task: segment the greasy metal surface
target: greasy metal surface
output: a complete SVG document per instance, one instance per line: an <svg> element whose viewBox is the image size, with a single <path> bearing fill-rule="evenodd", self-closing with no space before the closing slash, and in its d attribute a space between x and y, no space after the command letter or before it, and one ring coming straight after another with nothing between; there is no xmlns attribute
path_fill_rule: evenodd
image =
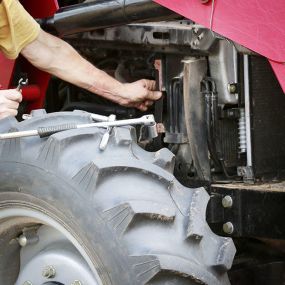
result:
<svg viewBox="0 0 285 285"><path fill-rule="evenodd" d="M210 166L208 154L207 135L206 131L205 110L204 98L200 91L200 83L206 75L207 63L204 58L198 59L190 58L184 61L184 73L183 90L185 114L186 127L192 155L195 168L200 179L204 181L210 181Z"/></svg>
<svg viewBox="0 0 285 285"><path fill-rule="evenodd" d="M142 23L131 24L118 27L109 28L104 30L90 32L84 36L83 43L85 39L89 39L95 41L94 45L97 45L97 42L105 42L114 45L114 41L119 47L119 44L138 45L143 46L143 49L153 49L157 47L163 47L163 52L174 51L181 54L181 50L188 54L193 53L198 54L208 52L216 41L216 39L209 30L185 20L178 20L176 21L166 21ZM73 40L71 44L78 44L82 43L82 39L79 43L73 43L77 40Z"/></svg>
<svg viewBox="0 0 285 285"><path fill-rule="evenodd" d="M237 74L237 52L233 44L225 40L220 40L212 51L209 57L209 65L211 78L215 80L216 85L218 94L218 103L221 105L234 105L238 103L238 94L229 92L228 88L228 84L233 83L238 83Z"/></svg>

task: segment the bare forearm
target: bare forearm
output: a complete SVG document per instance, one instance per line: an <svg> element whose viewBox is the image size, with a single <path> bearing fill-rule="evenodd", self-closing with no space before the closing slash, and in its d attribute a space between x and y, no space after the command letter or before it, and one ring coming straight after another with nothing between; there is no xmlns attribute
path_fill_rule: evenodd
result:
<svg viewBox="0 0 285 285"><path fill-rule="evenodd" d="M63 41L42 31L41 32L38 39L33 43L22 51L22 53L33 65L62 79L69 82L98 94L113 101L116 101L117 91L122 88L122 84L104 72L98 69L78 54L70 45Z"/></svg>
<svg viewBox="0 0 285 285"><path fill-rule="evenodd" d="M121 83L104 72L98 69L82 57L67 43L58 38L41 31L37 39L22 50L22 55L28 59L33 65L62 79L106 98L123 106L134 107L144 111L153 104L153 102L161 97L161 92L155 91L155 81L143 79L132 83Z"/></svg>

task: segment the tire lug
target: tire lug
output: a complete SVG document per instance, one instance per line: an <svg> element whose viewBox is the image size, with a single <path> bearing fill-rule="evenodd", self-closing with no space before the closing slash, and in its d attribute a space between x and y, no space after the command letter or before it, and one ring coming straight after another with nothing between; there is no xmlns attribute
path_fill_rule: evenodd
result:
<svg viewBox="0 0 285 285"><path fill-rule="evenodd" d="M42 274L42 276L48 279L53 278L55 277L56 273L56 271L54 267L49 265L50 266L47 266L43 269Z"/></svg>

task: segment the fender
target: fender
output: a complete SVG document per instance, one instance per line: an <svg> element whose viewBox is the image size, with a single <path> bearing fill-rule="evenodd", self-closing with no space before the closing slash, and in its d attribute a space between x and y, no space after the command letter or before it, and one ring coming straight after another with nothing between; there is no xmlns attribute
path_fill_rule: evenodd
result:
<svg viewBox="0 0 285 285"><path fill-rule="evenodd" d="M284 0L277 0L273 1L267 0L257 0L253 1L243 0L177 0L154 0L155 2L168 8L183 16L196 22L256 52L265 57L269 60L282 87L285 93L285 16L285 5Z"/></svg>

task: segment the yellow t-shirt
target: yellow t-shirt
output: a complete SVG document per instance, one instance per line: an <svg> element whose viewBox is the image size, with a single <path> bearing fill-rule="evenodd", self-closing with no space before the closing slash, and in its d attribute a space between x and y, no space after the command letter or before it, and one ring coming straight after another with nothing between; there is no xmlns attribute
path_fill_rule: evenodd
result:
<svg viewBox="0 0 285 285"><path fill-rule="evenodd" d="M36 39L40 31L40 27L36 21L34 20L17 0L0 0L0 49L4 54L7 57L11 59L15 59L19 54L23 48Z"/></svg>

